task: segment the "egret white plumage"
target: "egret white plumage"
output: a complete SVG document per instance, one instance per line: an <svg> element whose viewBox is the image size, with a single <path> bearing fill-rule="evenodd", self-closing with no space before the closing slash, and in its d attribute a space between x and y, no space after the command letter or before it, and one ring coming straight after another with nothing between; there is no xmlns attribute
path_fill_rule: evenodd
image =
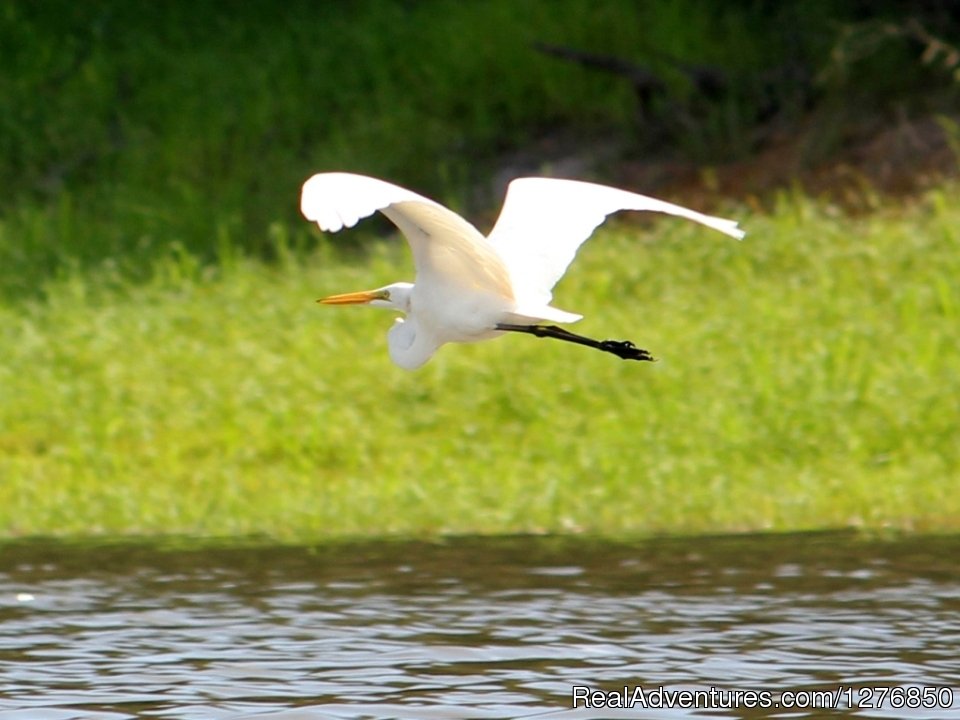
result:
<svg viewBox="0 0 960 720"><path fill-rule="evenodd" d="M439 203L385 181L356 174L334 172L314 175L302 186L301 212L324 231L337 232L380 210L406 236L414 256L416 283L399 282L372 290L328 296L317 301L328 305L367 304L403 312L388 332L389 354L398 366L410 370L421 367L444 343L480 341L513 331L579 343L632 360L653 360L651 354L628 341L594 340L545 323L573 323L583 316L551 307L552 288L561 279L579 247L610 214L622 210L655 211L689 219L741 240L744 234L735 221L709 216L677 205L616 188L580 181L534 177L514 179L509 185L501 213L488 237L484 237L469 221Z"/></svg>

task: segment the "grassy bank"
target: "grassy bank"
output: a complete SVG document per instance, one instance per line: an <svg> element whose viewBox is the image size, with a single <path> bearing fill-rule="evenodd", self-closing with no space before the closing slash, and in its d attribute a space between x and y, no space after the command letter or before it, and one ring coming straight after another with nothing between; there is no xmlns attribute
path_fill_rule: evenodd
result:
<svg viewBox="0 0 960 720"><path fill-rule="evenodd" d="M943 52L923 62L924 42L889 30L909 26L893 0L858 9L838 0L776 3L638 2L385 0L345 3L75 3L54 0L0 6L0 345L0 535L116 533L266 534L284 539L389 533L588 531L608 534L843 527L954 529L959 521L957 412L958 190L947 186L913 208L854 220L806 199L784 196L771 216L753 216L737 205L726 212L745 221L751 236L742 245L679 222L612 225L588 245L558 293L557 305L586 314L583 333L631 339L663 359L650 367L522 336L444 350L423 371L409 375L390 365L384 344L389 314L316 307L316 296L411 278L407 249L395 239L323 240L296 212L299 185L313 171L338 169L382 175L460 207L481 208L494 171L550 172L549 158L532 150L567 139L588 160L596 138L613 141L628 164L652 153L713 161L741 155L798 120L822 130L810 147L822 157L842 143L853 114L898 117L955 108L956 85ZM588 70L534 50L537 43L609 54L645 67L664 84L645 102L623 77ZM931 5L922 20L934 39L956 37L948 14ZM725 87L697 88L690 65L720 71ZM527 154L522 170L504 159Z"/></svg>
<svg viewBox="0 0 960 720"><path fill-rule="evenodd" d="M741 207L726 213L744 218L750 237L741 244L674 220L646 228L614 224L589 243L558 290L557 305L585 313L580 330L599 337L630 337L662 359L655 365L628 363L579 347L519 336L446 349L416 374L397 370L387 359L384 334L391 317L381 310L318 308L312 300L324 293L369 287L411 275L403 242L379 240L363 255L331 240L305 261L292 256L272 265L237 257L210 271L185 252L169 256L146 285L78 272L49 283L41 299L0 309L0 477L0 525L6 535L113 533L267 534L283 539L379 533L409 534L580 530L605 534L845 527L954 530L960 522L960 431L956 422L960 372L956 351L960 311L960 193L947 187L910 209L851 220L801 198L784 198L774 215L749 217Z"/></svg>

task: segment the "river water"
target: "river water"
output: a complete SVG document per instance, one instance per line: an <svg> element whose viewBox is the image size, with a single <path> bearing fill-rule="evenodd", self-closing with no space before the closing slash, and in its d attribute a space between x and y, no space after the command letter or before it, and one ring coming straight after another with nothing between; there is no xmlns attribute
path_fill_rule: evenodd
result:
<svg viewBox="0 0 960 720"><path fill-rule="evenodd" d="M0 545L0 720L140 717L205 719L445 718L960 718L960 537L869 540L848 533L651 540L626 544L573 538L471 538L437 542L340 543L313 547L191 547L184 541L167 544L16 542Z"/></svg>

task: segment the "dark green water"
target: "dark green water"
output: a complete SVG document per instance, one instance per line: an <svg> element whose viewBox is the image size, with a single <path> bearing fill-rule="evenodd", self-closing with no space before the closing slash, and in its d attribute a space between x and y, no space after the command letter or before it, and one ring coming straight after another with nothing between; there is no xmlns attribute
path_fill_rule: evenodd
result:
<svg viewBox="0 0 960 720"><path fill-rule="evenodd" d="M0 720L155 717L200 720L242 717L296 720L311 718L706 718L757 717L960 718L960 538L917 538L883 541L842 534L708 538L623 544L558 538L463 539L441 543L357 543L308 548L269 547L177 549L131 544L72 545L46 541L0 544ZM616 704L627 690L633 709L584 706L595 690L620 693L603 697ZM794 700L809 707L783 707Z"/></svg>

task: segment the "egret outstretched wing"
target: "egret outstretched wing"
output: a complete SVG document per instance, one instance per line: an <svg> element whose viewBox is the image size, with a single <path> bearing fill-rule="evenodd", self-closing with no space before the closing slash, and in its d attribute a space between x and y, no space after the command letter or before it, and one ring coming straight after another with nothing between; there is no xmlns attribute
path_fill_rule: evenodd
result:
<svg viewBox="0 0 960 720"><path fill-rule="evenodd" d="M739 239L744 235L735 222L710 216L670 203L620 189L580 181L546 178L521 178L510 182L501 214L487 239L506 264L518 302L545 305L551 300L551 290L563 275L574 257L579 247L610 214L622 210L655 211L690 219Z"/></svg>
<svg viewBox="0 0 960 720"><path fill-rule="evenodd" d="M301 198L301 211L306 218L317 223L323 231L337 232L345 227L352 227L361 219L399 202L411 202L441 207L436 203L409 190L375 178L349 173L332 172L313 175L303 186Z"/></svg>
<svg viewBox="0 0 960 720"><path fill-rule="evenodd" d="M406 189L375 178L348 173L322 173L313 176L304 184L301 199L301 210L305 217L318 223L321 229L333 232L355 225L359 220L380 210L398 227L407 239L413 252L418 284L427 285L439 281L456 282L463 287L483 287L500 293L507 298L513 297L507 272L497 254L478 230L458 214L431 200Z"/></svg>

